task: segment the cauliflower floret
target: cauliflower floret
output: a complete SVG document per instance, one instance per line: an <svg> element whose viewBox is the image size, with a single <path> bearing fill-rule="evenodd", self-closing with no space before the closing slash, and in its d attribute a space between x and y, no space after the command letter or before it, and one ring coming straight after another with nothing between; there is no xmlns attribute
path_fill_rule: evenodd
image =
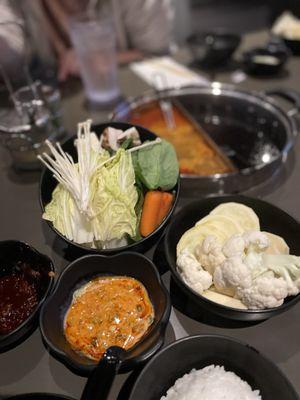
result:
<svg viewBox="0 0 300 400"><path fill-rule="evenodd" d="M288 294L286 281L282 278L275 278L273 271L269 271L255 279L250 287L238 288L236 294L236 298L240 299L249 309L261 309L277 307L283 304L284 299Z"/></svg>
<svg viewBox="0 0 300 400"><path fill-rule="evenodd" d="M177 266L183 280L189 286L198 293L202 294L204 290L207 290L212 284L212 276L208 272L203 269L201 265L193 254L188 252L184 250L177 258Z"/></svg>
<svg viewBox="0 0 300 400"><path fill-rule="evenodd" d="M222 250L224 255L229 258L230 257L243 256L246 245L244 238L240 235L236 234L236 235L231 236L225 243Z"/></svg>
<svg viewBox="0 0 300 400"><path fill-rule="evenodd" d="M247 253L243 261L251 271L252 278L254 279L260 275L261 275L266 272L267 272L268 269L264 266L263 261L263 253L259 253L251 251L252 252Z"/></svg>
<svg viewBox="0 0 300 400"><path fill-rule="evenodd" d="M291 286L288 286L288 293L289 297L291 295L298 295L300 291L300 278L299 278L294 281L293 282L292 288L289 287Z"/></svg>
<svg viewBox="0 0 300 400"><path fill-rule="evenodd" d="M219 266L215 270L213 277L213 281L215 286L218 291L224 294L234 297L237 287L246 288L251 286L252 279L250 269L245 265L240 257L232 257L227 259Z"/></svg>
<svg viewBox="0 0 300 400"><path fill-rule="evenodd" d="M243 234L243 238L245 242L246 250L247 253L252 251L253 252L262 252L266 250L269 246L270 243L268 237L263 233L259 231L247 231Z"/></svg>
<svg viewBox="0 0 300 400"><path fill-rule="evenodd" d="M287 285L288 295L297 295L300 290L300 257L292 255L278 255L262 254L262 263L266 269L273 271L277 276L282 277L286 281Z"/></svg>
<svg viewBox="0 0 300 400"><path fill-rule="evenodd" d="M222 252L222 246L214 235L207 235L200 245L197 246L195 250L195 255L199 262L204 268L207 271L212 275L213 275L215 268L219 265L225 260L225 256Z"/></svg>
<svg viewBox="0 0 300 400"><path fill-rule="evenodd" d="M290 281L286 281L287 287L288 296L294 296L299 294L300 288L300 279L297 280L293 282L291 279Z"/></svg>

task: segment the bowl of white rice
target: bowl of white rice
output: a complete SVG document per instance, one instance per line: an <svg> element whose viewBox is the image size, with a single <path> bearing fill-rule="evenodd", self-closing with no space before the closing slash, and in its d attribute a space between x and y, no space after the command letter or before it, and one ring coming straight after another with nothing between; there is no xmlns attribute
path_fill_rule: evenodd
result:
<svg viewBox="0 0 300 400"><path fill-rule="evenodd" d="M174 342L157 353L144 368L138 377L130 393L129 400L258 400L300 400L291 384L275 364L249 345L228 337L215 335L198 335L184 338Z"/></svg>
<svg viewBox="0 0 300 400"><path fill-rule="evenodd" d="M168 389L166 395L161 397L161 400L182 400L186 398L190 400L214 400L218 399L227 400L262 400L259 390L252 390L249 384L233 372L225 370L223 366L210 365L199 370L193 369L175 381L174 385Z"/></svg>

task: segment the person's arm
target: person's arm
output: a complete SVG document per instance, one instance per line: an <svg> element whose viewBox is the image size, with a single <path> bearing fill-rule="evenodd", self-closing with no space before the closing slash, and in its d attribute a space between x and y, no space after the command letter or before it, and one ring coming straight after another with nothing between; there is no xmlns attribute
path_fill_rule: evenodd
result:
<svg viewBox="0 0 300 400"><path fill-rule="evenodd" d="M130 47L140 53L153 54L161 54L166 53L170 50L171 38L172 10L170 0L122 0L118 2L121 9L121 16Z"/></svg>

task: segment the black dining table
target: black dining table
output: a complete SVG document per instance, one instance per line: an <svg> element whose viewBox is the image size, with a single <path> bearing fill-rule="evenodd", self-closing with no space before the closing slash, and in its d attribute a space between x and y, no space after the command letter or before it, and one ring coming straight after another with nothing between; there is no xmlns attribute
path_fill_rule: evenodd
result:
<svg viewBox="0 0 300 400"><path fill-rule="evenodd" d="M277 364L295 387L300 396L300 302L283 314L255 325L249 325L219 320L194 308L171 280L169 272L162 268L161 272L165 283L170 290L173 304L170 320L166 333L165 344L185 336L199 334L218 334L230 336L250 344ZM42 219L38 196L39 180L40 172L28 172L18 173L11 166L11 160L5 149L0 148L0 240L17 239L27 242L52 259L58 273L69 263L65 251L66 244L59 239ZM63 394L79 399L87 378L77 376L49 354L43 344L38 328L33 334L17 347L0 355L0 397L30 392L47 392ZM262 198L281 208L296 219L300 220L300 142L298 139L286 162L277 174L264 183L246 192L247 195ZM91 117L95 124L107 120L111 110L90 109L86 104L82 87L79 82L71 82L62 86L62 106L64 125L69 135L75 135L77 122ZM294 57L289 60L285 70L278 76L265 79L245 76L237 85L243 89L262 91L277 88L300 89L300 57ZM150 88L126 66L119 68L119 82L123 97L139 95ZM268 38L268 32L256 32L245 37L240 50L265 43ZM126 380L125 389L130 387L129 373L117 376L108 400L115 400ZM236 71L217 71L213 78L225 83L232 83L236 78ZM187 49L179 49L175 57L186 64L191 63ZM152 249L146 255L160 261L163 256L161 248ZM178 209L193 199L188 196L180 199ZM125 390L119 398L125 399Z"/></svg>

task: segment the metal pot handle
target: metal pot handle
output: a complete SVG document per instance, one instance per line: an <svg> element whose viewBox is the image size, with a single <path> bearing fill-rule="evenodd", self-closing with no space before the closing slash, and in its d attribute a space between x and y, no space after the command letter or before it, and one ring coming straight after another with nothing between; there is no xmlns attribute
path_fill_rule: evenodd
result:
<svg viewBox="0 0 300 400"><path fill-rule="evenodd" d="M122 361L122 357L126 351L118 346L114 346L107 349L99 363L90 375L82 393L81 400L106 400L109 394L112 385L116 375L121 365Z"/></svg>
<svg viewBox="0 0 300 400"><path fill-rule="evenodd" d="M300 113L300 92L290 89L273 89L275 90L270 90L265 92L265 95L270 96L277 96L282 98L288 101L289 102L293 103L294 107L287 111L287 112L290 117L292 117Z"/></svg>

